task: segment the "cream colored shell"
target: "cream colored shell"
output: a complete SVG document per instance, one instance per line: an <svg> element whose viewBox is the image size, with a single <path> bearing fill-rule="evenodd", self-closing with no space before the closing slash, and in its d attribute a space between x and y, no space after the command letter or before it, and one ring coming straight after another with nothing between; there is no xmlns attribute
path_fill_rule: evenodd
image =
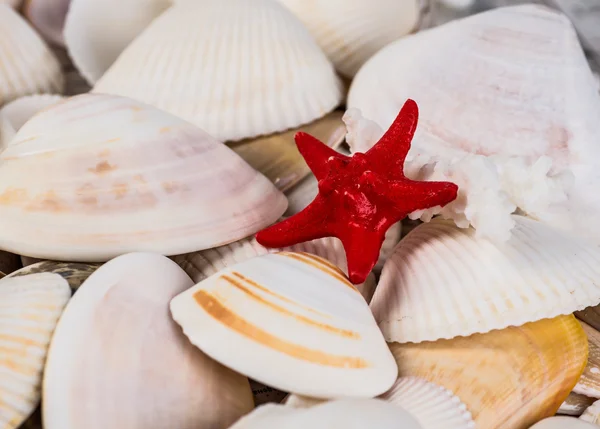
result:
<svg viewBox="0 0 600 429"><path fill-rule="evenodd" d="M285 211L287 200L266 178L255 171L227 147L196 127L178 118L139 102L121 97L93 94L87 94L70 98L37 115L20 129L11 145L1 154L0 185L0 248L33 257L72 261L104 261L123 253L140 250L172 255L218 246L250 235L272 223Z"/></svg>
<svg viewBox="0 0 600 429"><path fill-rule="evenodd" d="M278 389L319 398L370 397L383 393L391 387L396 379L397 367L364 299L339 268L325 260L307 253L281 252L253 258L221 270L173 299L171 303L172 314L192 343L219 362L251 378Z"/></svg>
<svg viewBox="0 0 600 429"><path fill-rule="evenodd" d="M551 417L543 420L530 427L530 429L597 429L598 426L576 418L571 417L559 416Z"/></svg>
<svg viewBox="0 0 600 429"><path fill-rule="evenodd" d="M133 253L118 257L105 264L87 279L68 304L57 326L48 354L43 389L43 419L45 429L124 429L209 428L224 429L253 408L251 389L247 379L212 360L190 344L169 316L168 307L171 298L194 284L175 263L160 255L148 253Z"/></svg>
<svg viewBox="0 0 600 429"><path fill-rule="evenodd" d="M509 219L516 207L533 216L562 228L600 235L599 223L591 221L600 206L596 193L600 179L599 174L600 146L595 143L600 132L600 102L593 76L573 26L565 16L550 8L529 4L490 10L401 39L380 50L359 71L350 88L347 106L360 109L363 115L387 130L407 98L415 99L420 109L419 124L405 166L406 176L423 180L450 180L460 187L458 198L440 211L462 226L474 225L480 235L506 240L514 226ZM416 215L427 217L439 211L431 209Z"/></svg>
<svg viewBox="0 0 600 429"><path fill-rule="evenodd" d="M344 0L318 0L314 1L298 0L278 0L293 12L307 27L319 45L328 56L341 74L348 77L353 77L361 66L374 54L388 44L414 31L418 27L423 0L358 0L349 2Z"/></svg>
<svg viewBox="0 0 600 429"><path fill-rule="evenodd" d="M600 302L600 249L595 243L563 233L534 220L516 214L513 218L516 225L510 240L505 243L495 243L483 238L477 238L473 229L460 229L452 222L437 218L416 228L401 241L384 267L378 286L371 302L371 308L387 341L418 342L481 333L574 312Z"/></svg>
<svg viewBox="0 0 600 429"><path fill-rule="evenodd" d="M64 83L60 65L57 59L40 37L15 10L6 4L0 3L0 39L2 43L0 47L0 92L0 106L22 96L38 93L57 93L62 91Z"/></svg>
<svg viewBox="0 0 600 429"><path fill-rule="evenodd" d="M581 375L587 360L587 344L585 333L573 315L568 315L482 334L417 344L389 344L397 361L400 376L417 376L449 389L464 402L473 416L477 429L520 429L528 427L542 418L554 415Z"/></svg>
<svg viewBox="0 0 600 429"><path fill-rule="evenodd" d="M43 273L14 278L6 278L0 281L0 429L16 429L28 417L39 403L43 369L47 351L54 329L64 307L71 295L69 284L57 274Z"/></svg>
<svg viewBox="0 0 600 429"><path fill-rule="evenodd" d="M69 54L78 70L90 84L94 84L110 67L124 50L150 23L170 6L172 0L70 0L70 4L64 25L64 38Z"/></svg>
<svg viewBox="0 0 600 429"><path fill-rule="evenodd" d="M600 426L600 401L595 401L592 405L587 408L580 417L580 420L596 424L598 426Z"/></svg>
<svg viewBox="0 0 600 429"><path fill-rule="evenodd" d="M177 3L153 22L143 33L132 42L95 86L93 91L127 96L143 101L188 120L222 141L237 140L278 132L310 122L333 110L342 99L341 85L332 65L299 20L275 0L206 0L201 2L183 1Z"/></svg>

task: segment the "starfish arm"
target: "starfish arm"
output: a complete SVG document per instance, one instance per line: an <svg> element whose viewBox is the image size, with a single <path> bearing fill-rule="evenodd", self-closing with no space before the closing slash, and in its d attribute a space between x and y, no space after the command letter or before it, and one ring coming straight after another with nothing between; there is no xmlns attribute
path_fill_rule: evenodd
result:
<svg viewBox="0 0 600 429"><path fill-rule="evenodd" d="M299 151L305 160L308 166L318 180L325 178L329 172L332 164L331 161L338 162L350 161L350 158L336 151L309 134L302 132L295 133L295 140Z"/></svg>
<svg viewBox="0 0 600 429"><path fill-rule="evenodd" d="M393 201L401 201L402 207L402 217L414 211L439 206L444 206L456 199L458 191L458 186L450 182L424 182L407 180L391 182L383 192L386 197Z"/></svg>
<svg viewBox="0 0 600 429"><path fill-rule="evenodd" d="M309 204L305 209L294 215L286 219L260 231L256 235L256 239L258 243L266 247L273 248L280 248L332 235L333 228L326 218L327 208L326 201L318 194L314 201Z"/></svg>
<svg viewBox="0 0 600 429"><path fill-rule="evenodd" d="M373 170L391 177L403 177L403 168L405 159L410 148L412 139L415 133L417 126L419 113L417 105L413 100L408 99L390 127L376 144L365 154L369 161L373 166Z"/></svg>
<svg viewBox="0 0 600 429"><path fill-rule="evenodd" d="M338 235L343 244L346 254L348 270L348 277L353 284L359 284L363 283L377 262L380 252L381 247L385 238L385 230L379 230L375 231L365 228L350 228L345 232Z"/></svg>

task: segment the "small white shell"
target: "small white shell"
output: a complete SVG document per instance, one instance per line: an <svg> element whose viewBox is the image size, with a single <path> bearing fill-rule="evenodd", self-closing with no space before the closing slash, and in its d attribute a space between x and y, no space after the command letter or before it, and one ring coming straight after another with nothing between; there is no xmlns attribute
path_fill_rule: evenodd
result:
<svg viewBox="0 0 600 429"><path fill-rule="evenodd" d="M42 371L51 337L63 309L72 294L68 284L59 274L44 273L12 278L6 278L0 281L0 429L13 429L19 427L39 403L42 380Z"/></svg>
<svg viewBox="0 0 600 429"><path fill-rule="evenodd" d="M57 95L43 94L45 95L37 95L25 96L12 101L0 108L0 150L4 149L14 137L19 129L33 116L38 112L62 100L64 97Z"/></svg>
<svg viewBox="0 0 600 429"><path fill-rule="evenodd" d="M512 216L516 226L509 242L497 243L477 237L473 229L460 229L451 222L438 218L416 228L401 241L384 267L381 278L371 303L371 308L387 341L408 342L430 341L470 335L572 313L600 302L600 250L596 244L569 235L526 217Z"/></svg>
<svg viewBox="0 0 600 429"><path fill-rule="evenodd" d="M92 85L105 73L123 51L150 23L170 6L172 0L71 0L64 26L64 39L70 56L82 76Z"/></svg>
<svg viewBox="0 0 600 429"><path fill-rule="evenodd" d="M544 419L530 427L530 429L598 429L598 426L594 425L573 417L556 416Z"/></svg>
<svg viewBox="0 0 600 429"><path fill-rule="evenodd" d="M218 361L253 379L278 389L319 398L370 397L383 393L391 387L396 379L397 366L376 324L365 300L339 269L328 261L307 253L282 252L257 257L226 268L179 295L170 302L173 317L193 344Z"/></svg>
<svg viewBox="0 0 600 429"><path fill-rule="evenodd" d="M188 120L222 141L238 140L281 131L311 122L331 111L341 102L341 83L328 59L299 20L276 0L206 0L201 2L185 1L177 3L158 18L138 37L133 41L95 86L93 92L116 94L140 100Z"/></svg>
<svg viewBox="0 0 600 429"><path fill-rule="evenodd" d="M0 92L0 107L4 104L22 96L38 93L60 93L63 89L64 83L60 65L57 59L37 33L33 30L21 16L8 5L0 3L0 39L2 43L0 47Z"/></svg>

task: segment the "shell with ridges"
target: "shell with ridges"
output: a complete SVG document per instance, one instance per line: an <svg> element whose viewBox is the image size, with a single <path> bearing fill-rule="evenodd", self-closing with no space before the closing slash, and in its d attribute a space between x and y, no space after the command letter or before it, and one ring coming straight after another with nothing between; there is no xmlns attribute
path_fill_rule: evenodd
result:
<svg viewBox="0 0 600 429"><path fill-rule="evenodd" d="M554 229L537 221L521 216L513 215L516 226L510 240L504 243L496 243L484 238L477 238L474 230L457 228L453 222L437 218L414 229L397 246L394 253L386 263L371 303L371 308L379 325L388 341L409 342L430 341L485 332L570 313L600 301L600 250L596 244Z"/></svg>
<svg viewBox="0 0 600 429"><path fill-rule="evenodd" d="M594 143L600 132L600 102L592 74L574 28L565 16L550 8L532 4L494 9L443 25L402 39L387 46L372 57L358 73L350 89L347 106L360 109L365 116L387 129L408 97L418 102L420 113L419 123L405 166L406 177L422 180L450 180L460 187L458 198L443 208L440 212L462 226L474 225L480 235L507 240L514 225L509 217L516 207L537 218L566 229L578 229L587 235L590 229L600 235L600 229L592 219L600 204L595 194L600 178L598 163L600 147ZM439 212L432 209L415 215L426 217ZM430 55L431 46L439 55Z"/></svg>
<svg viewBox="0 0 600 429"><path fill-rule="evenodd" d="M397 372L394 361L364 299L339 268L324 259L308 253L282 252L256 257L225 268L171 300L171 310L173 317L193 344L218 361L253 379L278 389L320 398L352 397L370 397L383 393L393 385Z"/></svg>
<svg viewBox="0 0 600 429"><path fill-rule="evenodd" d="M331 60L339 72L344 76L353 77L361 66L374 54L389 43L406 35L415 30L419 23L423 0L361 0L350 2L343 0L320 0L308 2L304 0L278 0L295 14L307 27L319 45Z"/></svg>
<svg viewBox="0 0 600 429"><path fill-rule="evenodd" d="M224 429L253 408L251 389L247 379L212 360L190 344L169 316L168 305L172 297L193 285L191 279L174 263L164 256L150 253L132 253L115 258L102 266L88 278L69 302L56 328L49 350L44 376L42 410L45 429L98 429L102 428L125 429L182 428L205 427Z"/></svg>
<svg viewBox="0 0 600 429"><path fill-rule="evenodd" d="M390 343L390 348L398 363L400 376L417 376L449 389L465 403L472 414L478 428L493 428L514 429L527 427L540 419L554 414L577 382L586 364L588 351L585 333L575 318L569 315L490 332L471 336L416 344Z"/></svg>
<svg viewBox="0 0 600 429"><path fill-rule="evenodd" d="M275 0L208 0L200 2L179 1L158 18L129 45L113 65L96 84L93 91L127 96L143 101L179 116L197 125L222 141L238 140L279 132L309 123L331 111L340 103L342 96L341 85L332 65L299 20Z"/></svg>
<svg viewBox="0 0 600 429"><path fill-rule="evenodd" d="M62 91L64 83L60 65L57 59L40 37L17 12L7 5L0 3L0 39L2 43L0 50L0 95L0 106L22 96L38 93L53 93Z"/></svg>
<svg viewBox="0 0 600 429"><path fill-rule="evenodd" d="M104 0L100 1L90 0L71 0L69 9L65 19L63 37L70 56L81 75L92 85L106 72L124 50L154 19L162 14L171 5L171 0Z"/></svg>
<svg viewBox="0 0 600 429"><path fill-rule="evenodd" d="M43 273L14 278L5 278L0 281L0 336L1 340L0 355L0 429L16 429L32 413L39 402L42 379L42 371L51 337L61 313L71 294L67 281L55 274Z"/></svg>
<svg viewBox="0 0 600 429"><path fill-rule="evenodd" d="M27 256L58 260L94 262L103 261L130 251L151 251L172 255L214 247L246 237L274 222L285 210L287 203L284 195L227 147L196 127L178 118L139 102L122 97L93 94L86 94L70 98L37 115L20 129L12 143L1 153L0 186L0 247Z"/></svg>

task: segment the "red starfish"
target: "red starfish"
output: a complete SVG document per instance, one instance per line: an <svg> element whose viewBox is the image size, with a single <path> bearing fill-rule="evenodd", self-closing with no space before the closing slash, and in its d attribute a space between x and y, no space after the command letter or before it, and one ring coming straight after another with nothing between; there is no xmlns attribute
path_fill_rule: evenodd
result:
<svg viewBox="0 0 600 429"><path fill-rule="evenodd" d="M425 182L409 180L404 176L403 167L418 122L418 108L416 103L409 99L405 103L391 127L373 147L365 153L356 153L350 158L333 150L309 134L298 132L295 136L296 145L318 181L319 194L303 211L259 232L255 237L262 246L278 248L333 235L342 241L347 257L349 278L352 283L357 284L364 282L378 260L381 246L388 228L414 211L448 204L456 198L458 189L455 184L447 182Z"/></svg>

